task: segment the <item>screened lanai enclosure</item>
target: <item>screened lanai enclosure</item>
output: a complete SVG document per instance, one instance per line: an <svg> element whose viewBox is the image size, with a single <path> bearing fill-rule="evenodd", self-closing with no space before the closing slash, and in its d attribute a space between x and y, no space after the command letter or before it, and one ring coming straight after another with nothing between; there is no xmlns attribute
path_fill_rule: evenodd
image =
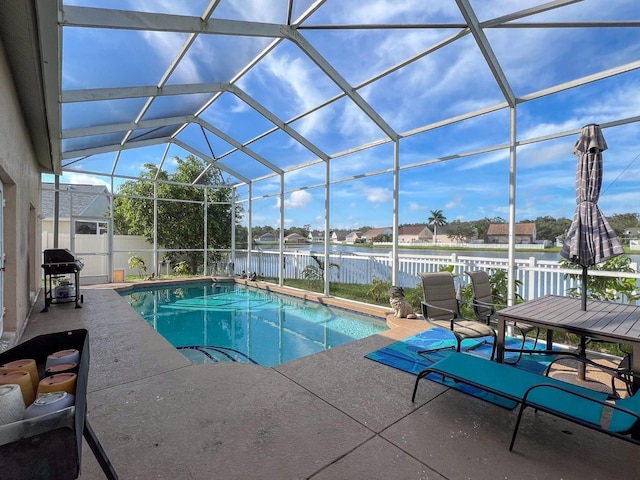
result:
<svg viewBox="0 0 640 480"><path fill-rule="evenodd" d="M102 194L114 212L129 200L139 200L152 220L143 232L133 206L125 223L134 233L151 237L146 253L153 255L153 270L161 269L167 254L197 253L197 272L206 273L232 262L235 272L255 270L256 260L262 253L253 242L252 228L269 225L278 233L279 265L286 266L284 230L295 225L322 233L317 258L330 258L331 230L389 226L392 233L389 280L396 285L400 279L398 225L426 223L431 211L442 211L450 221L501 217L509 222L509 272L515 271L515 223L540 216L572 217L575 209L575 158L571 151L583 125L599 123L610 147L605 153L605 180L600 205L606 213L636 212L639 171L634 161L640 150L640 3L635 0L535 1L435 0L195 0L178 2L141 0L35 1L50 144L54 159L53 175L43 178L55 185L79 183L107 186ZM118 267L116 256L130 253L132 247L118 243L119 216L76 220L107 225L109 241L103 250L109 274ZM167 244L169 237L184 230L197 231L195 245ZM325 274L324 289L329 294L329 276ZM286 269L275 272L281 283ZM203 228L193 227L199 217Z"/></svg>

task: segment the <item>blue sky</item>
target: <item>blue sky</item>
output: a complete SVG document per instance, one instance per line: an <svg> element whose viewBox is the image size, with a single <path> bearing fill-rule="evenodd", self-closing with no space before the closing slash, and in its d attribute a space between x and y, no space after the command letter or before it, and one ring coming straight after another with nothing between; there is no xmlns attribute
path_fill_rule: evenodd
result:
<svg viewBox="0 0 640 480"><path fill-rule="evenodd" d="M403 134L471 112L501 104L505 99L472 36L468 34L376 80L377 75L452 37L460 29L450 28L392 29L299 30L309 44L347 81L396 133ZM330 216L332 229L391 225L393 204L393 146L381 129L348 97L328 102L342 91L293 41L284 40L234 83L242 93L283 121L293 121L290 126L331 158ZM441 210L449 221L509 216L509 149L494 149L509 143L510 119L506 108L400 139L400 223L426 222L432 210ZM517 140L540 140L573 131L568 135L518 147L517 154L516 220L547 216L572 218L575 207L575 131L589 123L605 124L640 116L640 70L637 66L613 77L517 105ZM640 27L597 28L518 28L486 29L487 38L517 99L557 85L640 61ZM158 85L188 37L185 33L64 27L62 90ZM251 141L249 149L283 170L313 161L317 164L285 173L285 226L324 227L326 166L309 149L281 131L260 137L274 125L234 92L224 92L199 117L242 144ZM391 0L328 0L301 25L464 23L455 1ZM200 35L166 81L166 85L230 82L272 40L258 37ZM640 123L631 123L605 128L604 177L600 206L605 214L638 212L638 188L640 181ZM525 22L640 21L640 5L636 0L611 1L589 0L529 17ZM141 111L147 98L63 104L62 128L69 129L132 121ZM240 175L256 180L270 171L217 135L191 124L176 138L207 154L212 150L219 162ZM212 18L284 24L288 1L222 0ZM69 5L200 16L209 1L77 0L64 2ZM64 160L70 164L60 181L71 183L110 183L107 175L114 166L115 154L110 152ZM254 182L253 224L279 226L280 180L278 176ZM156 98L141 119L149 120L193 113L212 99L211 93ZM164 144L122 151L115 170L118 175L137 176L143 162L159 163L165 150ZM543 4L539 1L495 1L471 0L480 22ZM120 142L122 131L62 141L65 152ZM315 3L308 0L294 3L293 19ZM175 143L169 150L169 157L189 154ZM141 138L159 136L158 131L144 131ZM246 199L247 187L239 187L239 196ZM372 147L347 153L369 143ZM163 167L172 170L173 162L167 161ZM327 103L309 115L297 117Z"/></svg>

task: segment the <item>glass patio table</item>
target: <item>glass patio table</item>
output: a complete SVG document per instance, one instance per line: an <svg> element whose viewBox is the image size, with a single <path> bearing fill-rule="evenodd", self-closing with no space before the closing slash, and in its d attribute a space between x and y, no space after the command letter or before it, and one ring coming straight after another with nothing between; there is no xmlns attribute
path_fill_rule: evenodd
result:
<svg viewBox="0 0 640 480"><path fill-rule="evenodd" d="M498 326L496 356L498 362L504 362L505 344L505 332L507 322L521 322L547 329L547 344L549 349L552 345L552 330L575 334L581 338L584 346L584 338L589 337L596 340L628 345L632 347L631 369L633 374L633 391L640 389L640 306L592 300L587 300L586 310L581 310L581 298L548 295L503 309L498 311Z"/></svg>

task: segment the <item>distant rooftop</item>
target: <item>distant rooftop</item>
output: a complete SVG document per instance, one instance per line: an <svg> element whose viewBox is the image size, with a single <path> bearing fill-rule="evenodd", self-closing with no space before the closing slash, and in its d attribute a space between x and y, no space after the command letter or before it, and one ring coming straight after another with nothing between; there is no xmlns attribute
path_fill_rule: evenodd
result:
<svg viewBox="0 0 640 480"><path fill-rule="evenodd" d="M105 194L108 194L108 189L103 185L83 185L59 184L59 218L69 219L72 216L103 217L108 211L109 201ZM49 219L54 218L54 206L55 186L51 183L43 183L41 199L42 211L44 218Z"/></svg>

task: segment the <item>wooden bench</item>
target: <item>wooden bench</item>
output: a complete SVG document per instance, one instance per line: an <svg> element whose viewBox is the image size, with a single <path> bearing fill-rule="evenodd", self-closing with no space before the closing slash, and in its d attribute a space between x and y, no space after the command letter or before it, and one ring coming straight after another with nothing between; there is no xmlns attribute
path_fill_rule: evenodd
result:
<svg viewBox="0 0 640 480"><path fill-rule="evenodd" d="M472 355L452 351L446 358L435 363L417 375L411 401L415 401L419 381L430 374L438 374L508 399L520 404L520 408L509 448L512 451L524 409L529 406L587 427L640 445L640 394L613 402L607 401L607 394L516 368L508 364L499 363ZM606 409L611 409L610 421L605 426L600 423Z"/></svg>

